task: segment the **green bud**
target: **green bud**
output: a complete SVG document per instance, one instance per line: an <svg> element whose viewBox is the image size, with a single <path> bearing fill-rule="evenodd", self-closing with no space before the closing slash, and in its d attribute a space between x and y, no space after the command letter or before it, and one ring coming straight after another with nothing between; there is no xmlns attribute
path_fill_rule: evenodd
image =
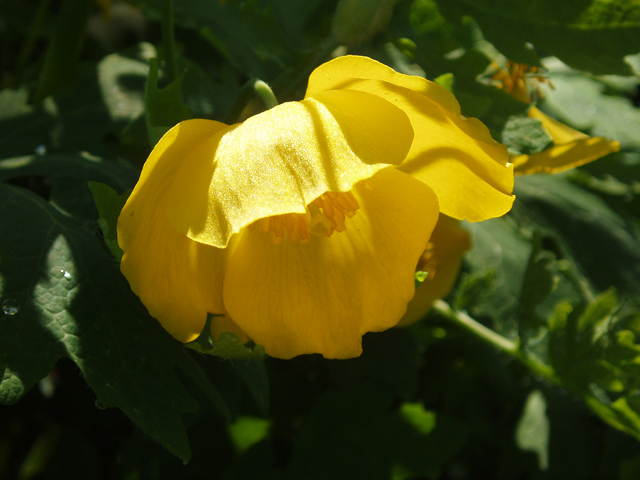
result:
<svg viewBox="0 0 640 480"><path fill-rule="evenodd" d="M350 45L362 42L372 37L386 28L392 16L393 6L394 0L340 0L337 6L332 25L332 32L337 41L343 45Z"/></svg>

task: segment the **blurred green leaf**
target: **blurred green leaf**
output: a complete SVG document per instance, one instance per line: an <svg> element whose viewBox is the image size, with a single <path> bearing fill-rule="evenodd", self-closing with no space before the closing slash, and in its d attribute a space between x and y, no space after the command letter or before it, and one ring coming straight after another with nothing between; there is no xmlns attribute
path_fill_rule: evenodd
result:
<svg viewBox="0 0 640 480"><path fill-rule="evenodd" d="M33 96L33 102L38 103L59 89L71 83L75 74L85 35L87 22L91 11L92 4L91 0L63 0L58 16L54 35L49 44L37 86Z"/></svg>
<svg viewBox="0 0 640 480"><path fill-rule="evenodd" d="M289 58L291 47L277 27L273 7L254 0L246 2L203 2L196 0L179 0L174 7L176 25L195 30L216 50L226 58L237 68L249 77L257 77L270 81L281 70ZM146 12L153 18L159 19L163 6L163 0L141 0ZM276 12L282 12L283 8L277 8ZM296 10L302 9L298 4Z"/></svg>
<svg viewBox="0 0 640 480"><path fill-rule="evenodd" d="M523 280L517 311L521 341L526 341L522 338L526 330L537 330L546 323L537 312L537 308L551 293L557 286L559 279L556 264L556 256L552 252L542 249L542 237L539 231L534 233L533 246Z"/></svg>
<svg viewBox="0 0 640 480"><path fill-rule="evenodd" d="M438 0L438 4L444 15L451 19L459 19L466 15L473 17L479 24L486 38L511 60L531 65L539 65L537 51L556 56L575 68L597 74L609 74L629 75L633 73L629 65L623 60L626 55L638 53L639 48L637 39L640 35L640 2L624 0L573 0L560 3L553 0L539 0L525 3L506 0Z"/></svg>
<svg viewBox="0 0 640 480"><path fill-rule="evenodd" d="M584 190L568 181L566 175L558 174L552 176L534 175L517 178L514 192L518 198L514 205L513 213L520 221L539 226L557 239L564 254L578 266L578 270L586 277L597 290L604 290L614 285L622 293L636 298L640 293L640 241L628 224L598 196Z"/></svg>
<svg viewBox="0 0 640 480"><path fill-rule="evenodd" d="M550 423L546 413L547 404L543 394L540 390L534 390L528 397L521 417L516 428L515 439L516 443L521 450L530 451L534 452L538 458L538 465L541 470L547 470L549 461L549 443Z"/></svg>
<svg viewBox="0 0 640 480"><path fill-rule="evenodd" d="M39 106L28 105L28 96L26 87L0 90L0 126L3 132L0 138L0 157L5 158L22 155L29 155L35 152L58 152L85 151L105 157L112 157L121 152L114 136L144 112L144 87L148 71L148 57L156 54L151 44L141 43L123 52L105 56L97 65L82 63L77 73L77 80L68 88L61 90L44 100Z"/></svg>
<svg viewBox="0 0 640 480"><path fill-rule="evenodd" d="M554 88L542 85L545 96L544 102L541 107L562 121L593 136L602 136L620 141L622 149L635 149L640 148L640 112L630 99L624 96L608 95L606 83L600 80L568 68L556 59L551 58L544 61L545 66L550 70L549 78L553 84ZM636 84L640 84L640 79L636 79Z"/></svg>
<svg viewBox="0 0 640 480"><path fill-rule="evenodd" d="M463 446L467 437L466 429L456 420L450 417L427 411L420 404L402 404L397 412L389 412L390 396L370 386L365 385L348 393L329 392L318 401L307 421L303 424L294 444L293 456L283 478L323 479L329 477L340 479L364 478L371 479L389 479L392 471L404 471L414 476L439 477L443 464L451 459Z"/></svg>
<svg viewBox="0 0 640 480"><path fill-rule="evenodd" d="M233 362L234 368L254 399L258 407L260 414L266 417L269 413L269 400L270 396L269 379L264 362L260 361L251 361L238 360Z"/></svg>
<svg viewBox="0 0 640 480"><path fill-rule="evenodd" d="M495 293L493 288L496 273L494 269L490 269L462 275L459 285L456 290L456 294L453 307L457 310L465 310L470 307L473 308L474 304L486 302L491 295Z"/></svg>
<svg viewBox="0 0 640 480"><path fill-rule="evenodd" d="M243 453L255 444L263 440L268 434L272 422L267 419L253 417L243 416L235 420L228 428L232 440L239 454Z"/></svg>
<svg viewBox="0 0 640 480"><path fill-rule="evenodd" d="M331 376L341 385L351 385L371 381L383 388L404 398L411 398L415 393L418 383L419 370L422 364L420 353L420 346L413 335L405 329L393 329L383 334L370 332L363 337L363 352L360 357L346 361L334 360L327 362L327 367Z"/></svg>
<svg viewBox="0 0 640 480"><path fill-rule="evenodd" d="M139 174L137 170L126 162L105 160L87 155L69 154L59 154L42 156L38 155L8 159L0 162L0 180L18 181L24 179L39 178L43 179L45 192L40 193L48 198L52 206L67 216L73 219L88 230L93 230L99 215L93 200L87 181L94 181L111 185L121 191L129 190L134 186Z"/></svg>
<svg viewBox="0 0 640 480"><path fill-rule="evenodd" d="M68 355L77 365L103 406L120 408L144 431L186 462L191 452L180 415L196 408L196 403L175 375L174 369L181 370L202 389L221 412L228 415L224 402L215 389L179 343L169 336L147 312L118 271L118 265L95 237L33 193L21 188L0 183L1 223L8 227L0 238L0 255L1 297L5 306L10 302L13 308L0 326L0 361L4 374L0 387L0 398L3 403L14 403L51 370L58 358Z"/></svg>
<svg viewBox="0 0 640 480"><path fill-rule="evenodd" d="M465 257L472 276L468 285L460 291L465 295L456 300L456 304L465 308L475 317L489 317L498 323L493 328L508 336L518 328L514 316L522 289L522 280L527 267L531 246L528 240L507 217L503 217L466 225L473 237L473 247ZM468 305L465 297L470 297L474 301ZM485 284L491 288L486 289Z"/></svg>
<svg viewBox="0 0 640 480"><path fill-rule="evenodd" d="M167 131L181 121L191 118L191 110L183 103L181 90L183 81L187 72L185 72L173 82L161 90L158 86L158 63L157 59L150 59L149 75L147 81L146 87L145 102L146 122L150 145L154 146Z"/></svg>
<svg viewBox="0 0 640 480"><path fill-rule="evenodd" d="M507 146L511 155L516 155L523 154L530 155L542 152L553 144L553 140L543 127L539 120L523 116L510 116L507 121L502 132L502 143Z"/></svg>
<svg viewBox="0 0 640 480"><path fill-rule="evenodd" d="M98 223L104 237L104 240L114 257L120 262L124 253L118 244L117 235L117 223L119 215L126 202L131 192L130 190L120 195L113 189L107 185L94 181L90 181L88 185L91 191L92 195L100 216Z"/></svg>

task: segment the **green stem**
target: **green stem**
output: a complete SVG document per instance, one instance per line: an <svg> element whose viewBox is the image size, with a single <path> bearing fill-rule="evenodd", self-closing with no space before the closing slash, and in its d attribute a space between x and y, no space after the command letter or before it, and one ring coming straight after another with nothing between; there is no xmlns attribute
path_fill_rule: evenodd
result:
<svg viewBox="0 0 640 480"><path fill-rule="evenodd" d="M261 98L264 102L267 108L270 109L278 105L279 103L276 97L271 89L268 84L263 81L258 79L254 82L253 87L255 91Z"/></svg>
<svg viewBox="0 0 640 480"><path fill-rule="evenodd" d="M167 84L173 83L179 76L177 63L175 43L174 29L173 0L165 0L165 6L162 17L162 42L165 64L166 66Z"/></svg>
<svg viewBox="0 0 640 480"><path fill-rule="evenodd" d="M433 310L462 328L514 358L522 363L535 373L539 374L555 384L561 385L561 382L555 373L552 367L546 365L527 355L519 348L518 343L512 341L502 336L481 324L463 312L457 311L451 308L448 303L441 300L437 300L432 307Z"/></svg>

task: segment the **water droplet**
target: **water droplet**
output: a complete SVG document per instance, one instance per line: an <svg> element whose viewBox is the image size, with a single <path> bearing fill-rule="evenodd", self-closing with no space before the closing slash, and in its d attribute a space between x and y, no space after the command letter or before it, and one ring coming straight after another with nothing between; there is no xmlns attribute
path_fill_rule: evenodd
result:
<svg viewBox="0 0 640 480"><path fill-rule="evenodd" d="M586 114L589 115L594 115L596 112L596 107L593 105L588 105L586 108Z"/></svg>
<svg viewBox="0 0 640 480"><path fill-rule="evenodd" d="M69 279L68 280L72 278L72 276L68 271L62 270L61 271L61 272L65 279Z"/></svg>
<svg viewBox="0 0 640 480"><path fill-rule="evenodd" d="M100 410L105 410L106 408L106 407L100 400L96 399L95 404L96 408Z"/></svg>
<svg viewBox="0 0 640 480"><path fill-rule="evenodd" d="M15 300L11 299L7 299L3 301L2 306L3 313L6 315L12 316L17 314L20 310L20 304Z"/></svg>
<svg viewBox="0 0 640 480"><path fill-rule="evenodd" d="M46 154L47 152L47 148L44 144L40 144L35 150L35 153L38 155L42 156Z"/></svg>

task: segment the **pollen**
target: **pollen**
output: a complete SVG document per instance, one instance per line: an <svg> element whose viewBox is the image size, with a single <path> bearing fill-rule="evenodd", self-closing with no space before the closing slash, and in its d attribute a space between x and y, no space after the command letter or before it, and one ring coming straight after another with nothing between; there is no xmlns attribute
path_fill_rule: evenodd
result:
<svg viewBox="0 0 640 480"><path fill-rule="evenodd" d="M521 64L508 60L506 69L500 69L497 63L492 62L492 68L498 70L490 77L496 87L502 89L524 103L531 103L535 100L543 97L540 84L547 83L551 88L555 88L546 76L544 71L538 67Z"/></svg>
<svg viewBox="0 0 640 480"><path fill-rule="evenodd" d="M347 219L354 217L360 206L352 192L326 192L308 204L304 214L292 213L272 216L260 219L250 225L250 231L258 228L265 233L269 233L272 243L276 245L282 244L286 236L293 243L307 243L313 235L324 237L329 237L335 232L341 233L347 229Z"/></svg>

